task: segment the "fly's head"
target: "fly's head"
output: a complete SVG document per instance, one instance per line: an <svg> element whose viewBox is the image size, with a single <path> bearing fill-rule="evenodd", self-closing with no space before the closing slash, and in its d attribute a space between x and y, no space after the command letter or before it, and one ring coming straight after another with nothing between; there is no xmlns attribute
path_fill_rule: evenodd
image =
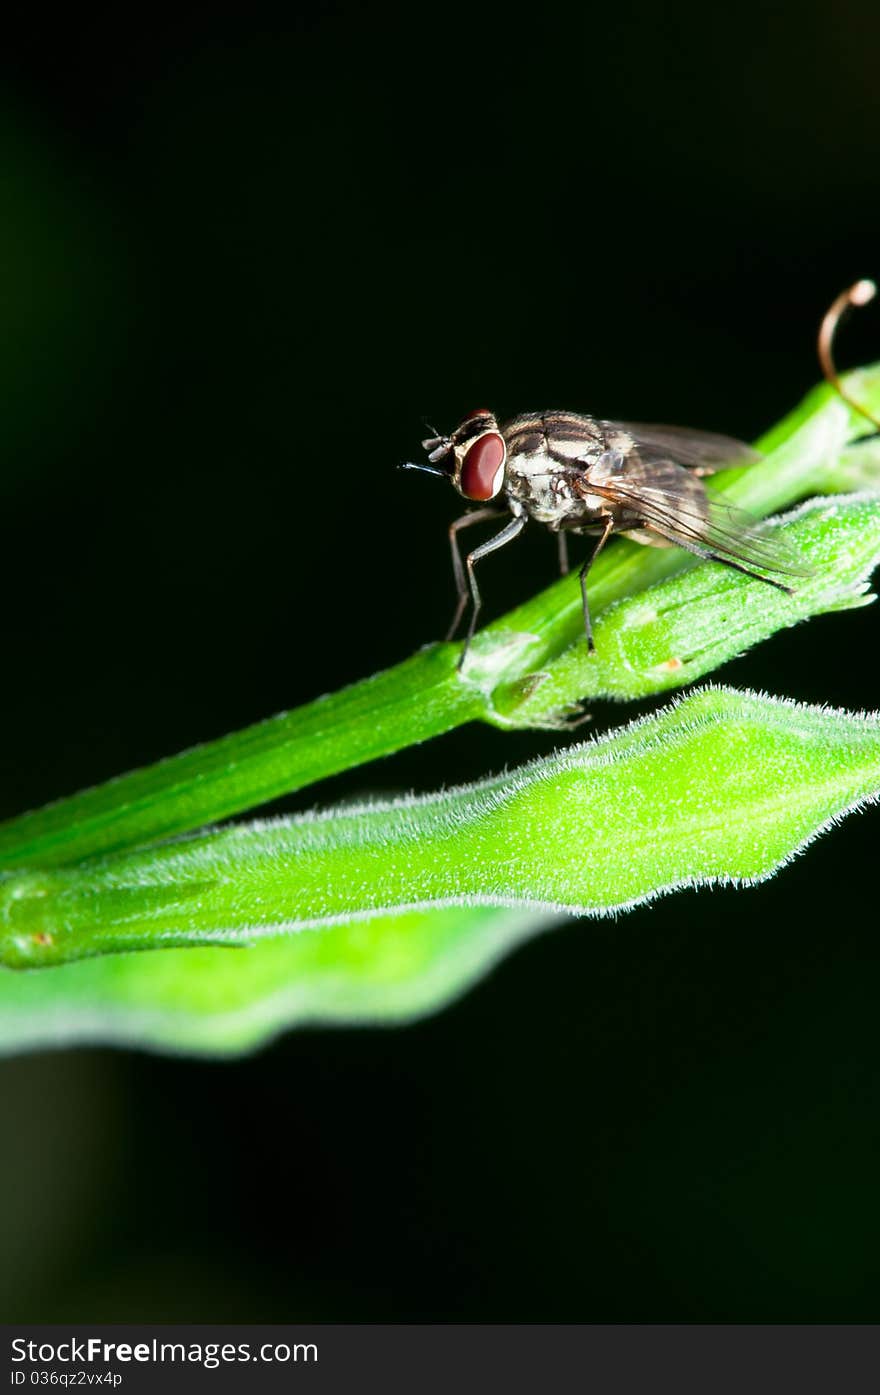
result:
<svg viewBox="0 0 880 1395"><path fill-rule="evenodd" d="M494 413L481 409L469 413L450 436L435 435L422 440L422 446L428 456L428 465L409 464L404 468L413 468L445 476L465 499L474 502L487 502L497 497L504 485L507 448Z"/></svg>

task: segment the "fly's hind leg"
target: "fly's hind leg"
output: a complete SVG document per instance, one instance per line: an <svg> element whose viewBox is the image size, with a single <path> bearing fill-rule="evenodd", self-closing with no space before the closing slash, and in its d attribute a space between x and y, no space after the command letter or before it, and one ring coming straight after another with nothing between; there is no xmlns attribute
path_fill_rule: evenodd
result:
<svg viewBox="0 0 880 1395"><path fill-rule="evenodd" d="M584 626L588 648L591 653L595 650L590 613L587 594L586 583L588 572L605 545L614 527L614 519L609 517L604 520L603 530L596 545L591 553L580 568L579 575L582 599Z"/></svg>
<svg viewBox="0 0 880 1395"><path fill-rule="evenodd" d="M560 529L557 535L559 566L560 576L566 576L569 572L568 541L567 534Z"/></svg>

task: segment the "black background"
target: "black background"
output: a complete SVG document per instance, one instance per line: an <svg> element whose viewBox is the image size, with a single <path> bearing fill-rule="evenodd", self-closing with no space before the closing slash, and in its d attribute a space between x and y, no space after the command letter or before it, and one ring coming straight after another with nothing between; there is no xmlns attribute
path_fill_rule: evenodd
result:
<svg viewBox="0 0 880 1395"><path fill-rule="evenodd" d="M756 436L815 381L814 332L827 302L852 279L880 272L876 7L645 4L486 19L446 8L394 14L346 4L302 7L278 22L259 12L125 21L98 14L11 37L0 60L2 567L5 596L1 813L10 814L266 716L394 662L443 630L452 603L444 530L457 505L441 482L393 470L418 449L423 413L446 429L477 404L505 414L550 405ZM525 947L454 1008L408 1029L298 1032L241 1063L200 1063L121 1052L73 1051L2 1063L2 1308L9 1320L328 1321L857 1321L875 1318L880 1297L876 1008L880 988L874 875L877 814L854 817L762 889L681 895L611 922L575 922ZM724 672L724 680L808 701L877 708L877 616L871 609L786 632ZM470 729L322 786L321 799L471 778L554 746L551 736ZM495 562L483 588L493 614L553 575L553 543L539 534ZM846 361L880 357L880 317L867 310L847 331ZM608 706L595 711L597 731L625 715ZM309 807L313 790L278 808Z"/></svg>

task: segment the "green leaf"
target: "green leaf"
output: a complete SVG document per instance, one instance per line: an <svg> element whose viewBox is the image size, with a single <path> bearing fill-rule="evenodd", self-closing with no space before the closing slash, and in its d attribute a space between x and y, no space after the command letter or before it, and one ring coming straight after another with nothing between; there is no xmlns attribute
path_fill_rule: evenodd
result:
<svg viewBox="0 0 880 1395"><path fill-rule="evenodd" d="M728 575L722 583L716 564L701 564L680 549L652 549L622 539L607 548L590 574L590 597L601 652L595 665L585 664L579 588L574 576L553 586L481 632L464 673L457 672L458 645L433 645L391 669L305 706L0 825L0 868L59 865L198 828L475 720L509 726L551 726L581 698L654 693L691 680L784 625L828 607L833 576L820 578L825 594L804 587L792 605L774 599L770 587ZM767 457L752 469L726 472L710 484L760 517L814 493L880 483L880 455L870 442L852 445L864 432L864 422L822 386L759 443ZM646 600L646 590L685 572L704 579L684 587L680 632L670 625L676 591L664 593L662 623L653 634L643 620L656 610L654 593ZM713 639L708 632L728 607L751 614L755 597L765 620L740 627L735 647ZM873 411L880 411L880 364L847 376L847 388ZM629 599L633 608L605 617L609 608ZM691 631L691 600L703 606ZM698 623L702 628L696 648L688 642ZM635 677L624 670L635 661Z"/></svg>
<svg viewBox="0 0 880 1395"><path fill-rule="evenodd" d="M394 1024L437 1009L484 975L500 957L552 920L534 912L479 907L422 913L414 912L328 927L320 931L266 938L237 953L224 948L170 949L144 954L113 954L27 973L0 968L0 1052L88 1043L134 1046L180 1052L229 1055L255 1048L287 1028L309 1024Z"/></svg>
<svg viewBox="0 0 880 1395"><path fill-rule="evenodd" d="M812 708L730 689L708 688L626 728L480 784L439 793L230 828L65 868L9 874L0 885L0 959L13 968L49 966L100 954L211 944L244 945L286 932L303 932L406 912L485 906L602 915L679 888L721 881L753 882L769 875L828 824L880 791L880 718ZM346 972L345 947L337 944L339 974ZM359 960L347 966L356 977L364 972ZM299 989L308 994L308 967ZM466 918L457 934L470 934Z"/></svg>

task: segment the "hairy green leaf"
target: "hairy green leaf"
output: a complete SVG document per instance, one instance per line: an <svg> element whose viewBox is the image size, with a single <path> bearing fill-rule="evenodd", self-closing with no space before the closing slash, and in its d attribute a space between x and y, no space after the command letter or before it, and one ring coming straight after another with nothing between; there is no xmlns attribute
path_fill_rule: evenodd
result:
<svg viewBox="0 0 880 1395"><path fill-rule="evenodd" d="M402 914L326 927L319 931L268 937L239 952L214 947L158 950L149 954L112 954L26 973L0 968L0 1052L88 1043L135 1046L179 1052L233 1054L254 1048L286 1029L304 1024L395 1024L437 1009L481 977L521 940L534 934L553 918L529 911L477 907Z"/></svg>
<svg viewBox="0 0 880 1395"><path fill-rule="evenodd" d="M880 791L880 718L812 708L730 689L707 688L653 717L475 786L225 829L68 868L10 873L0 885L0 960L13 968L54 965L98 954L210 944L243 945L285 932L308 931L370 917L459 906L518 907L575 914L604 914L682 887L721 881L749 882L768 876L832 821Z"/></svg>

